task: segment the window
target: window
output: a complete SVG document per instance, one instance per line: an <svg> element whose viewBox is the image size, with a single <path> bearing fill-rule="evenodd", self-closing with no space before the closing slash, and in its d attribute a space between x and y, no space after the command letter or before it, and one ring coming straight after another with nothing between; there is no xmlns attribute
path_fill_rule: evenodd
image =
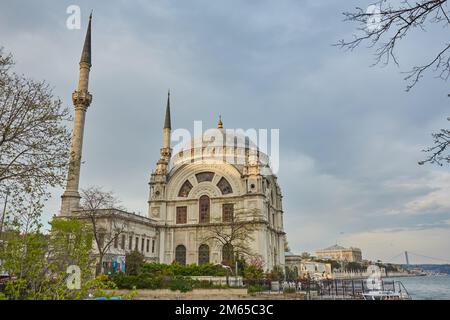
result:
<svg viewBox="0 0 450 320"><path fill-rule="evenodd" d="M183 245L178 245L175 250L175 260L176 262L181 264L184 265L186 264L186 247Z"/></svg>
<svg viewBox="0 0 450 320"><path fill-rule="evenodd" d="M132 241L133 237L131 236L129 236L129 244L128 249L131 250L132 250Z"/></svg>
<svg viewBox="0 0 450 320"><path fill-rule="evenodd" d="M121 238L121 249L124 250L125 248L126 235L125 237L124 233Z"/></svg>
<svg viewBox="0 0 450 320"><path fill-rule="evenodd" d="M152 239L152 253L156 252L155 251L155 239Z"/></svg>
<svg viewBox="0 0 450 320"><path fill-rule="evenodd" d="M117 233L114 237L114 248L117 249L118 247L118 237Z"/></svg>
<svg viewBox="0 0 450 320"><path fill-rule="evenodd" d="M205 244L201 244L203 245L200 245L198 253L198 264L200 265L204 264L209 263L210 253L209 246Z"/></svg>
<svg viewBox="0 0 450 320"><path fill-rule="evenodd" d="M232 204L223 204L222 209L222 221L225 222L232 222L233 220L234 209L234 205Z"/></svg>
<svg viewBox="0 0 450 320"><path fill-rule="evenodd" d="M182 186L179 192L178 196L181 197L186 197L190 194L189 193L193 187L189 180L186 180Z"/></svg>
<svg viewBox="0 0 450 320"><path fill-rule="evenodd" d="M204 172L196 174L196 176L198 183L204 182L207 181L211 181L213 180L214 174L213 172Z"/></svg>
<svg viewBox="0 0 450 320"><path fill-rule="evenodd" d="M222 260L223 260L222 264L230 266L233 264L233 247L229 242L222 247Z"/></svg>
<svg viewBox="0 0 450 320"><path fill-rule="evenodd" d="M150 247L149 249L150 245L150 241L151 240L147 239L146 250L146 252L149 252Z"/></svg>
<svg viewBox="0 0 450 320"><path fill-rule="evenodd" d="M187 207L185 206L183 207L177 207L176 210L176 223L179 224L183 224L187 223Z"/></svg>
<svg viewBox="0 0 450 320"><path fill-rule="evenodd" d="M144 252L145 239L143 237L141 240L141 252Z"/></svg>
<svg viewBox="0 0 450 320"><path fill-rule="evenodd" d="M135 251L138 251L139 239L139 237L136 237L135 240Z"/></svg>
<svg viewBox="0 0 450 320"><path fill-rule="evenodd" d="M201 196L199 200L199 223L209 223L210 219L210 200L208 196L204 195L205 196Z"/></svg>
<svg viewBox="0 0 450 320"><path fill-rule="evenodd" d="M221 191L222 194L224 195L229 194L233 192L231 186L227 180L226 179L222 177L218 183L217 185Z"/></svg>

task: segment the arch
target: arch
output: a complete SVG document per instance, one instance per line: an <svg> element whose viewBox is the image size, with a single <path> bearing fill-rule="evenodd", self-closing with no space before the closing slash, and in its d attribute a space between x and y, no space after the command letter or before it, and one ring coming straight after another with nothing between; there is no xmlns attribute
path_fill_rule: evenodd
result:
<svg viewBox="0 0 450 320"><path fill-rule="evenodd" d="M225 265L232 266L234 258L234 249L232 244L228 243L222 247L222 258L223 262L221 262Z"/></svg>
<svg viewBox="0 0 450 320"><path fill-rule="evenodd" d="M209 223L210 221L210 198L206 195L204 195L200 197L199 202L199 223Z"/></svg>
<svg viewBox="0 0 450 320"><path fill-rule="evenodd" d="M178 264L186 265L186 247L183 245L178 245L175 250L175 262L180 263Z"/></svg>
<svg viewBox="0 0 450 320"><path fill-rule="evenodd" d="M189 180L186 180L183 184L179 191L178 196L181 197L188 197L188 196L190 192L193 187Z"/></svg>
<svg viewBox="0 0 450 320"><path fill-rule="evenodd" d="M198 253L198 263L199 265L206 264L210 262L210 250L208 245L207 244L203 244L199 246Z"/></svg>
<svg viewBox="0 0 450 320"><path fill-rule="evenodd" d="M182 185L188 180L189 180L193 187L186 198L196 200L202 195L202 190L208 187L208 195L211 197L220 197L222 194L217 184L221 177L224 177L230 184L234 194L242 194L246 193L246 187L243 180L241 178L242 172L234 166L230 164L217 164L202 162L197 162L180 165L172 168L169 174L167 183L165 200L176 200L181 198L178 194ZM211 182L198 183L195 174L202 172L214 172L215 176Z"/></svg>
<svg viewBox="0 0 450 320"><path fill-rule="evenodd" d="M222 177L217 184L217 185L221 191L222 194L224 195L228 194L233 193L232 187L231 186L229 182L223 177Z"/></svg>

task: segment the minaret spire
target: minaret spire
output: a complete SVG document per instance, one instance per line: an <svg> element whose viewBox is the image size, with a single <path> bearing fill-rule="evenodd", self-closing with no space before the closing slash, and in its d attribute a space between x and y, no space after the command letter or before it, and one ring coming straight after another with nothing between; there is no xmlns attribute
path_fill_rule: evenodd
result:
<svg viewBox="0 0 450 320"><path fill-rule="evenodd" d="M223 129L223 126L222 119L221 115L219 115L219 119L217 127L219 129Z"/></svg>
<svg viewBox="0 0 450 320"><path fill-rule="evenodd" d="M81 57L80 62L81 63L85 62L91 65L91 28L92 16L92 12L90 13L87 31L85 38L85 40Z"/></svg>
<svg viewBox="0 0 450 320"><path fill-rule="evenodd" d="M171 126L170 103L170 89L168 92L166 108L163 131L163 144L160 150L160 158L157 164L157 173L165 175L167 173L169 161L171 156L170 135L171 137Z"/></svg>
<svg viewBox="0 0 450 320"><path fill-rule="evenodd" d="M164 129L171 129L171 124L170 107L170 91L169 89L168 93L166 109L164 125Z"/></svg>
<svg viewBox="0 0 450 320"><path fill-rule="evenodd" d="M82 53L79 65L80 66L78 86L76 90L72 94L72 99L75 111L74 114L74 122L72 136L69 167L65 192L62 196L61 211L61 215L70 215L74 210L78 210L80 206L80 197L78 189L79 187L80 171L84 130L86 112L92 101L92 96L88 91L90 68L91 70L91 35L92 13L91 13L86 34Z"/></svg>

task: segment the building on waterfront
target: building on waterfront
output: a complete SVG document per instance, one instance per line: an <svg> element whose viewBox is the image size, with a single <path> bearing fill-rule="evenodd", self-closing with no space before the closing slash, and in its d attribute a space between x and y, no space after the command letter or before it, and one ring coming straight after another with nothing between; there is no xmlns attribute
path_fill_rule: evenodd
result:
<svg viewBox="0 0 450 320"><path fill-rule="evenodd" d="M189 141L185 147L172 155L170 140L172 127L170 96L169 92L162 134L163 141L159 159L150 177L149 186L148 216L144 217L112 208L97 212L97 219L105 241L114 236L118 223L122 226L120 234L114 241L103 261L105 268L123 269L125 254L133 250L141 251L147 261L158 261L164 263L178 262L182 264L225 263L229 262L235 254L251 253L262 260L266 270L271 270L276 266L284 266L285 235L283 228L282 194L275 175L271 172L268 156L262 152L245 136L237 135L225 129L220 118L216 129L203 133ZM91 61L91 16L90 18L80 62L80 74L78 88L72 95L75 112L67 185L62 196L60 216L86 219L85 211L80 206L79 180L86 113L93 98L88 90ZM249 226L245 253L242 245L236 251L232 243L224 244L211 235L219 230L224 233L232 232L237 224Z"/></svg>
<svg viewBox="0 0 450 320"><path fill-rule="evenodd" d="M317 258L322 259L328 259L347 262L355 262L362 263L362 256L361 249L352 247L346 248L336 244L327 248L316 251Z"/></svg>
<svg viewBox="0 0 450 320"><path fill-rule="evenodd" d="M302 259L301 255L296 255L288 251L285 255L285 266L295 273L300 278L311 278L309 279L318 278L326 278L328 279L333 277L331 263L326 263L313 261Z"/></svg>

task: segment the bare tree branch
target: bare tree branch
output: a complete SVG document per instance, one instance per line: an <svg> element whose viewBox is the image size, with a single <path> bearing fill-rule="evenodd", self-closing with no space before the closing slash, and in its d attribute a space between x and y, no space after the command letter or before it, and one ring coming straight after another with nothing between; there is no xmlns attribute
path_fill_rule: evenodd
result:
<svg viewBox="0 0 450 320"><path fill-rule="evenodd" d="M398 43L417 28L425 32L428 25L435 24L448 27L450 21L447 4L447 0L420 0L413 2L404 0L394 6L391 0L380 0L373 3L374 12L370 12L357 7L354 12L343 12L345 17L344 21L354 22L358 24L357 31L353 36L353 40L340 40L336 45L347 50L353 50L363 43L367 43L369 48L375 48L375 65L382 63L386 66L391 60L397 65L399 65L399 61L395 53ZM424 72L431 68L438 73L438 77L445 80L450 76L450 57L449 55L450 43L445 43L442 49L438 52L426 63L420 66L416 66L406 73L405 79L408 83L406 90L411 90L423 76Z"/></svg>

